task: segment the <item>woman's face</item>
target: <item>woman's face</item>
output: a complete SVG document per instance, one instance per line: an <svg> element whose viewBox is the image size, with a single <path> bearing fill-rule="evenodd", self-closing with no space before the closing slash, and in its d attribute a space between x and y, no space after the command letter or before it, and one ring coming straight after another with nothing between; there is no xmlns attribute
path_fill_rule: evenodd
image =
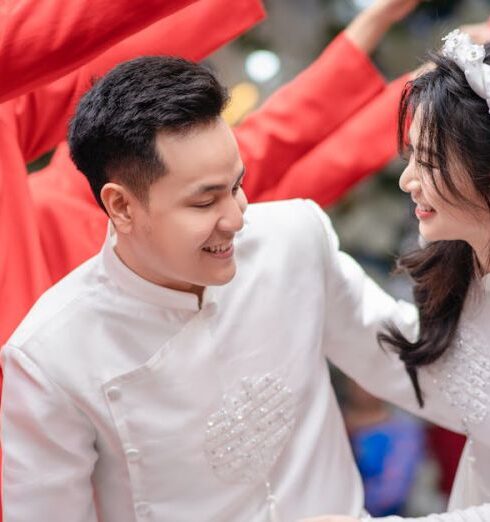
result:
<svg viewBox="0 0 490 522"><path fill-rule="evenodd" d="M469 243L475 250L478 256L480 250L486 249L490 238L490 214L481 196L474 187L470 178L456 160L452 162L451 178L456 188L465 199L456 198L444 184L439 171L433 169L432 174L424 164L425 158L419 156L420 145L419 141L420 127L420 107L416 112L409 133L410 148L412 152L407 166L400 177L399 184L401 189L409 194L416 205L415 214L419 221L419 230L422 237L428 241L449 240L463 240Z"/></svg>

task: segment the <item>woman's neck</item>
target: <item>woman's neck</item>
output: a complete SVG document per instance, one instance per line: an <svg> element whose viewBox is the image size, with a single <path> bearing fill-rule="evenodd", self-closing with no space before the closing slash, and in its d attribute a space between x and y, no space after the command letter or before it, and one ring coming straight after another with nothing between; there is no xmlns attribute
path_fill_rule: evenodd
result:
<svg viewBox="0 0 490 522"><path fill-rule="evenodd" d="M480 248L476 248L472 244L475 260L475 264L476 272L478 276L482 277L490 272L490 254L489 245L488 243L483 246L480 246Z"/></svg>

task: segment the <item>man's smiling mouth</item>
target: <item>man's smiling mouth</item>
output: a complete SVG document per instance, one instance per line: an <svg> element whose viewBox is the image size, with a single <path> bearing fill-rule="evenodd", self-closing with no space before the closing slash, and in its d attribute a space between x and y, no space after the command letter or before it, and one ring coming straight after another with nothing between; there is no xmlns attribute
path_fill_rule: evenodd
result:
<svg viewBox="0 0 490 522"><path fill-rule="evenodd" d="M222 244L213 246L203 247L203 250L209 253L216 254L224 254L229 252L233 248L233 244L232 242L228 242Z"/></svg>

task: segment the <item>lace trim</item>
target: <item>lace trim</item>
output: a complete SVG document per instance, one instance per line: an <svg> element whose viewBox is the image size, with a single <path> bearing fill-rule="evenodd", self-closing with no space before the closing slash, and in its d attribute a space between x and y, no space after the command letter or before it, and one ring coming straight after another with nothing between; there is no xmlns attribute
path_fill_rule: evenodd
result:
<svg viewBox="0 0 490 522"><path fill-rule="evenodd" d="M478 424L482 422L488 413L490 397L488 386L490 382L490 358L486 348L488 343L476 330L467 327L461 329L452 345L441 358L427 369L437 386L446 397L451 405L461 413L463 427L468 431L469 424Z"/></svg>

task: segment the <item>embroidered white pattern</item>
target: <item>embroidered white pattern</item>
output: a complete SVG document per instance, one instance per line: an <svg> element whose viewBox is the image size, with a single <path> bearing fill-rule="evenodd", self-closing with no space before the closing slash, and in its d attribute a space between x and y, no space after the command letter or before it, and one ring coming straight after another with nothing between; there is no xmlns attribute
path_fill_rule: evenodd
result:
<svg viewBox="0 0 490 522"><path fill-rule="evenodd" d="M451 405L461 413L463 426L469 433L469 426L483 421L488 412L490 399L490 394L488 388L490 381L490 359L486 348L487 342L474 330L467 327L461 329L457 335L454 343L439 360L429 367L429 372L441 391L445 394Z"/></svg>
<svg viewBox="0 0 490 522"><path fill-rule="evenodd" d="M456 29L443 38L444 44L442 51L444 55L455 62L464 73L468 83L476 94L486 100L487 104L490 110L490 66L484 62L486 54L484 46L473 42L470 36L458 29Z"/></svg>
<svg viewBox="0 0 490 522"><path fill-rule="evenodd" d="M208 418L206 432L205 451L208 461L219 478L227 482L238 483L252 483L261 479L267 483L267 475L286 445L295 422L293 397L291 391L279 377L268 374L259 378L243 378L240 383L240 388L235 396L223 396L223 406Z"/></svg>

